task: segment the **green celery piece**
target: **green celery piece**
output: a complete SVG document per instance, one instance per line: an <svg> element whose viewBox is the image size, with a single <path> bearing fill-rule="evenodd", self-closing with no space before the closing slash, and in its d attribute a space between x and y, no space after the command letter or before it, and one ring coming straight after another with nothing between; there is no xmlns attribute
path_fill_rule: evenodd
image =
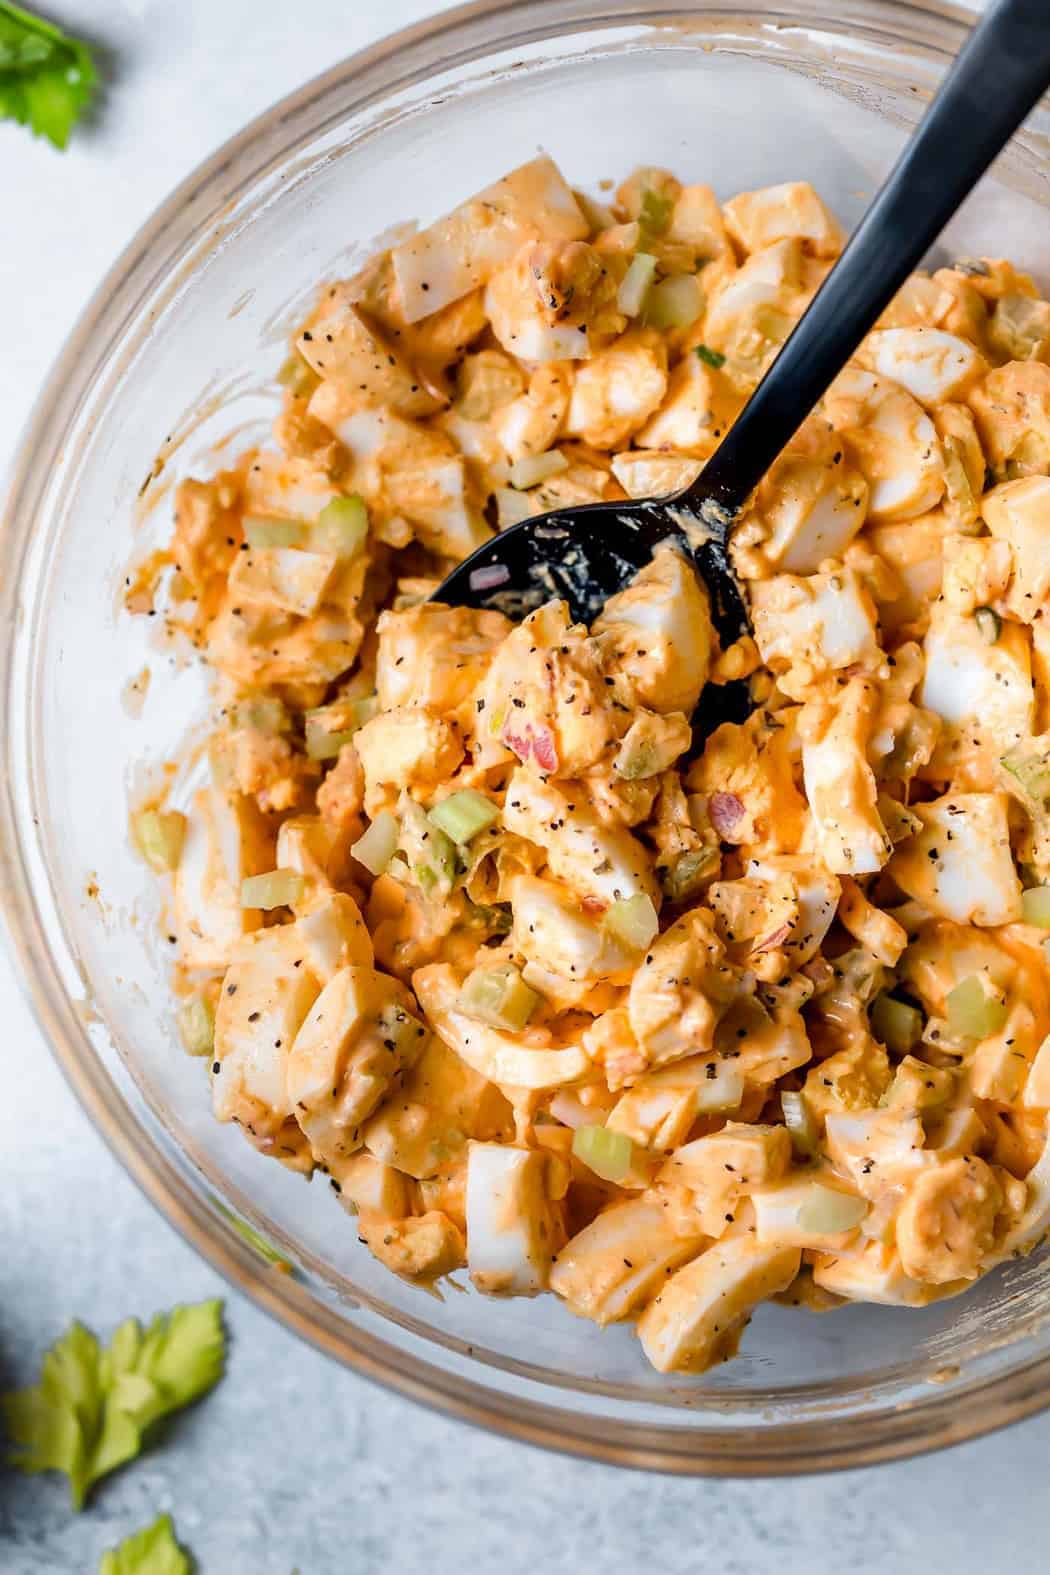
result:
<svg viewBox="0 0 1050 1575"><path fill-rule="evenodd" d="M485 795L469 788L455 792L434 806L428 813L428 820L456 844L465 845L499 819L499 807Z"/></svg>
<svg viewBox="0 0 1050 1575"><path fill-rule="evenodd" d="M0 0L0 119L12 119L64 150L72 129L87 108L98 79L91 52L85 44L20 7Z"/></svg>
<svg viewBox="0 0 1050 1575"><path fill-rule="evenodd" d="M633 1145L629 1136L601 1125L585 1125L574 1130L572 1145L572 1153L597 1175L611 1182L621 1182L629 1172L633 1155Z"/></svg>
<svg viewBox="0 0 1050 1575"><path fill-rule="evenodd" d="M647 187L642 193L640 206L639 221L642 230L654 235L662 235L669 227L674 207L674 200L661 194L651 187Z"/></svg>
<svg viewBox="0 0 1050 1575"><path fill-rule="evenodd" d="M73 1508L81 1509L95 1481L140 1454L151 1425L207 1393L222 1375L225 1351L221 1301L213 1300L157 1314L146 1330L132 1317L118 1327L108 1348L102 1348L93 1333L76 1321L43 1358L40 1384L0 1397L0 1407L13 1448L8 1462L27 1474L56 1469L69 1477Z"/></svg>
<svg viewBox="0 0 1050 1575"><path fill-rule="evenodd" d="M1033 803L1045 807L1050 803L1050 760L1037 754L1025 754L1024 748L1016 748L1001 758L1000 763L1016 780L1026 795Z"/></svg>
<svg viewBox="0 0 1050 1575"><path fill-rule="evenodd" d="M123 1540L117 1547L104 1552L99 1568L99 1575L191 1575L191 1562L176 1541L171 1515L163 1514L149 1526Z"/></svg>
<svg viewBox="0 0 1050 1575"><path fill-rule="evenodd" d="M221 1203L218 1199L214 1199L216 1206L249 1247L274 1268L290 1276L295 1275L293 1266L266 1236Z"/></svg>

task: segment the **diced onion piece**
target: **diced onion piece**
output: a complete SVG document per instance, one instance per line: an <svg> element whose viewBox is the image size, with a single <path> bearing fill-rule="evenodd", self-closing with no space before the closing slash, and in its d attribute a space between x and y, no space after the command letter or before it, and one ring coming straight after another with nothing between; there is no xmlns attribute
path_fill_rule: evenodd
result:
<svg viewBox="0 0 1050 1575"><path fill-rule="evenodd" d="M648 895L641 893L631 897L614 901L605 913L604 922L606 928L615 940L631 950L644 951L650 944L658 932L659 924L655 907Z"/></svg>
<svg viewBox="0 0 1050 1575"><path fill-rule="evenodd" d="M214 1011L210 1002L203 994L195 994L180 1006L177 1016L178 1025L184 1048L189 1055L201 1057L212 1054L214 1046Z"/></svg>
<svg viewBox="0 0 1050 1575"><path fill-rule="evenodd" d="M987 645L993 645L998 642L1002 628L1002 620L993 609L986 606L976 608L973 615L982 639Z"/></svg>
<svg viewBox="0 0 1050 1575"><path fill-rule="evenodd" d="M911 1051L922 1037L923 1017L919 1009L909 1003L899 1000L888 994L880 994L873 1003L870 1012L871 1028L876 1037L887 1049L896 1054L903 1055Z"/></svg>
<svg viewBox="0 0 1050 1575"><path fill-rule="evenodd" d="M525 456L514 463L509 469L508 477L511 487L519 491L526 490L568 469L568 461L563 454L555 449L541 454Z"/></svg>
<svg viewBox="0 0 1050 1575"><path fill-rule="evenodd" d="M1000 763L1016 780L1026 795L1037 804L1050 803L1050 759L1039 755L1026 755L1022 750L1015 750L1001 757Z"/></svg>
<svg viewBox="0 0 1050 1575"><path fill-rule="evenodd" d="M576 1128L573 1135L572 1146L573 1155L602 1179L615 1183L622 1181L631 1168L633 1145L631 1139L624 1133L613 1131L601 1125L585 1125Z"/></svg>
<svg viewBox="0 0 1050 1575"><path fill-rule="evenodd" d="M471 571L469 578L469 586L472 591L489 590L508 583L511 578L510 569L504 564L490 564Z"/></svg>
<svg viewBox="0 0 1050 1575"><path fill-rule="evenodd" d="M700 317L704 306L703 291L697 276L689 274L670 276L651 287L645 302L645 321L658 329L674 329L690 327Z"/></svg>
<svg viewBox="0 0 1050 1575"><path fill-rule="evenodd" d="M321 721L307 717L305 728L307 757L317 760L331 759L337 756L344 745L349 744L354 736L355 729L346 729L330 732Z"/></svg>
<svg viewBox="0 0 1050 1575"><path fill-rule="evenodd" d="M147 863L156 873L163 874L176 868L180 860L187 824L185 816L177 811L146 810L135 816L132 825L134 837L140 852Z"/></svg>
<svg viewBox="0 0 1050 1575"><path fill-rule="evenodd" d="M1001 997L987 989L978 975L970 975L953 988L946 997L947 1021L950 1032L954 1035L982 1040L996 1033L1005 1023L1008 1013L1007 1006Z"/></svg>
<svg viewBox="0 0 1050 1575"><path fill-rule="evenodd" d="M373 875L377 877L385 872L396 851L399 838L399 824L393 813L383 809L366 829L360 839L351 846L351 855Z"/></svg>
<svg viewBox="0 0 1050 1575"><path fill-rule="evenodd" d="M518 970L510 964L486 969L478 968L465 980L457 1001L457 1009L467 1015L494 1027L513 1032L523 1030L539 1001L539 996L527 986Z"/></svg>
<svg viewBox="0 0 1050 1575"><path fill-rule="evenodd" d="M323 508L310 530L310 547L314 552L330 554L342 559L350 559L356 556L364 544L368 530L368 515L366 506L358 495L334 499Z"/></svg>
<svg viewBox="0 0 1050 1575"><path fill-rule="evenodd" d="M868 1212L869 1204L864 1198L815 1183L799 1206L796 1219L800 1230L822 1235L836 1235L855 1228Z"/></svg>
<svg viewBox="0 0 1050 1575"><path fill-rule="evenodd" d="M455 843L461 845L468 843L478 834L494 823L499 818L499 807L484 795L471 789L465 789L452 794L433 807L428 814L429 820Z"/></svg>
<svg viewBox="0 0 1050 1575"><path fill-rule="evenodd" d="M819 1133L817 1123L803 1093L799 1091L783 1091L780 1096L784 1120L790 1134L795 1152L802 1157L812 1156L816 1152L819 1141Z"/></svg>
<svg viewBox="0 0 1050 1575"><path fill-rule="evenodd" d="M637 316L641 311L646 294L653 280L658 260L650 254L639 252L634 256L618 291L617 304L620 311L630 317Z"/></svg>
<svg viewBox="0 0 1050 1575"><path fill-rule="evenodd" d="M301 900L305 890L305 878L295 870L280 869L244 879L241 884L241 908L267 910L293 905Z"/></svg>
<svg viewBox="0 0 1050 1575"><path fill-rule="evenodd" d="M1050 886L1043 885L1022 892L1022 911L1024 922L1039 928L1050 929Z"/></svg>
<svg viewBox="0 0 1050 1575"><path fill-rule="evenodd" d="M259 549L278 548L294 548L302 546L308 534L307 526L300 521L286 519L248 516L243 523L244 537L249 546Z"/></svg>

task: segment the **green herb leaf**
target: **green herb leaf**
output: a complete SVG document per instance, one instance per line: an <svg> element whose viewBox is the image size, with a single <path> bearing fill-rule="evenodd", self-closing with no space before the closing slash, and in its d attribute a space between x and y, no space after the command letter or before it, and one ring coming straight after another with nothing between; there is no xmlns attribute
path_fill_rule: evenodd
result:
<svg viewBox="0 0 1050 1575"><path fill-rule="evenodd" d="M711 348L704 344L700 344L695 347L695 352L702 362L715 369L721 368L725 363L726 358L724 354Z"/></svg>
<svg viewBox="0 0 1050 1575"><path fill-rule="evenodd" d="M73 128L88 105L98 78L88 46L66 35L52 25L5 0L0 0L0 118L12 119L51 141L56 148L64 149Z"/></svg>
<svg viewBox="0 0 1050 1575"><path fill-rule="evenodd" d="M220 1302L213 1300L158 1314L145 1331L135 1318L120 1324L108 1348L102 1348L93 1333L76 1321L44 1357L39 1385L0 1397L0 1407L13 1448L9 1462L27 1474L56 1469L69 1477L73 1505L79 1511L95 1481L140 1454L153 1424L208 1392L222 1375L225 1351Z"/></svg>
<svg viewBox="0 0 1050 1575"><path fill-rule="evenodd" d="M191 1575L191 1562L175 1540L174 1528L170 1515L161 1516L151 1525L125 1539L116 1548L104 1552L99 1569L99 1575Z"/></svg>

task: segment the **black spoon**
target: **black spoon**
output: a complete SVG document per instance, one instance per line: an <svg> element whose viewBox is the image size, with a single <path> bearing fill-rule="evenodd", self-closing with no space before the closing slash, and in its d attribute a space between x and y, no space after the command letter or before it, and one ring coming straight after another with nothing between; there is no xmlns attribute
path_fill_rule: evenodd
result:
<svg viewBox="0 0 1050 1575"><path fill-rule="evenodd" d="M676 515L689 517L703 543L690 549L711 596L713 621L724 644L736 639L749 628L745 604L727 557L728 529L751 493L996 156L1050 84L1050 0L999 0L973 31L912 138L840 258L713 456L690 486L674 496L565 508L522 521L483 544L445 579L432 600L476 607L494 606L519 616L553 596L567 600L574 620L591 623L609 596L624 588L661 542L686 539ZM744 686L726 686L717 695L709 685L696 718L705 734L717 720L747 712Z"/></svg>

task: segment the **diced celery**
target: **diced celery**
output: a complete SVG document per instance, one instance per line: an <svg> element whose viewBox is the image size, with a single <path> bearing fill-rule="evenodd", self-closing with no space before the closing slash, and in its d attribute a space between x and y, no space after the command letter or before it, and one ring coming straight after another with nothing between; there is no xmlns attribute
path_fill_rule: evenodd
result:
<svg viewBox="0 0 1050 1575"><path fill-rule="evenodd" d="M337 701L328 706L309 711L305 714L305 736L307 756L317 760L336 758L343 746L351 742L356 731L377 713L377 700L374 695L351 700Z"/></svg>
<svg viewBox="0 0 1050 1575"><path fill-rule="evenodd" d="M510 964L489 968L476 968L464 982L456 1005L464 1014L497 1028L512 1032L521 1031L527 1024L539 1000L539 996L526 985L519 971Z"/></svg>
<svg viewBox="0 0 1050 1575"><path fill-rule="evenodd" d="M512 487L519 491L526 490L568 469L568 460L558 450L551 450L541 454L526 456L512 464L508 473L508 479Z"/></svg>
<svg viewBox="0 0 1050 1575"><path fill-rule="evenodd" d="M667 277L651 287L645 302L645 322L658 329L677 329L689 327L700 317L704 306L703 290L697 277L691 273Z"/></svg>
<svg viewBox="0 0 1050 1575"><path fill-rule="evenodd" d="M475 836L493 824L499 817L499 808L492 800L472 789L465 789L453 793L432 808L427 816L433 825L448 836L454 843L462 845L469 843Z"/></svg>
<svg viewBox="0 0 1050 1575"><path fill-rule="evenodd" d="M618 291L617 304L619 310L629 317L637 316L641 311L647 293L655 275L657 260L654 256L640 251L633 258Z"/></svg>
<svg viewBox="0 0 1050 1575"><path fill-rule="evenodd" d="M626 780L638 780L652 776L661 769L652 741L636 737L632 740L625 740L614 762L614 769L618 775Z"/></svg>
<svg viewBox="0 0 1050 1575"><path fill-rule="evenodd" d="M719 369L725 365L726 355L703 344L695 346L695 353L704 363L714 369Z"/></svg>
<svg viewBox="0 0 1050 1575"><path fill-rule="evenodd" d="M642 192L639 213L639 221L642 228L653 235L661 235L665 233L670 223L674 207L674 199L660 193L650 186Z"/></svg>
<svg viewBox="0 0 1050 1575"><path fill-rule="evenodd" d="M301 900L305 890L305 878L295 870L279 869L243 879L241 886L241 907L247 909L271 910L280 907L293 905Z"/></svg>
<svg viewBox="0 0 1050 1575"><path fill-rule="evenodd" d="M352 856L374 876L378 877L386 870L397 849L399 834L399 823L391 811L385 810L379 812L358 841L353 844L350 849Z"/></svg>
<svg viewBox="0 0 1050 1575"><path fill-rule="evenodd" d="M162 811L151 809L142 812L134 817L132 824L134 838L140 852L148 865L159 875L176 869L180 859L186 830L186 817L178 811Z"/></svg>
<svg viewBox="0 0 1050 1575"><path fill-rule="evenodd" d="M307 538L307 525L301 521L253 516L246 516L243 522L244 537L249 546L257 549L301 547Z"/></svg>
<svg viewBox="0 0 1050 1575"><path fill-rule="evenodd" d="M1022 909L1024 921L1034 927L1050 929L1050 886L1045 885L1031 888L1022 893Z"/></svg>
<svg viewBox="0 0 1050 1575"><path fill-rule="evenodd" d="M961 528L965 526L964 534L970 534L977 514L976 500L966 467L961 443L953 436L947 433L942 440L942 446L947 497Z"/></svg>
<svg viewBox="0 0 1050 1575"><path fill-rule="evenodd" d="M1000 763L1016 780L1026 795L1037 804L1044 805L1050 802L1050 760L1045 756L1025 754L1023 750L1015 750L1002 757Z"/></svg>
<svg viewBox="0 0 1050 1575"><path fill-rule="evenodd" d="M279 1272L291 1276L296 1272L291 1263L267 1237L216 1199L216 1205L243 1241L266 1262Z"/></svg>
<svg viewBox="0 0 1050 1575"><path fill-rule="evenodd" d="M512 914L508 906L479 904L471 904L468 913L468 921L494 935L505 935L511 932L513 922Z"/></svg>
<svg viewBox="0 0 1050 1575"><path fill-rule="evenodd" d="M708 848L682 853L670 864L661 876L661 888L670 901L679 901L694 893L720 862L717 849Z"/></svg>
<svg viewBox="0 0 1050 1575"><path fill-rule="evenodd" d="M858 1225L868 1212L869 1205L866 1199L814 1182L798 1208L796 1222L800 1230L822 1235L836 1235L852 1229Z"/></svg>
<svg viewBox="0 0 1050 1575"><path fill-rule="evenodd" d="M642 893L631 897L614 901L604 915L604 926L616 940L630 950L643 951L648 947L658 932L659 924L657 913L651 899Z"/></svg>
<svg viewBox="0 0 1050 1575"><path fill-rule="evenodd" d="M811 1157L819 1146L819 1127L802 1091L783 1091L780 1097L785 1124L790 1134L794 1150L801 1157Z"/></svg>
<svg viewBox="0 0 1050 1575"><path fill-rule="evenodd" d="M400 813L399 846L422 889L428 893L440 884L445 891L450 890L456 875L456 855L455 846L450 837L433 822L418 803L404 795L399 806Z"/></svg>
<svg viewBox="0 0 1050 1575"><path fill-rule="evenodd" d="M359 553L365 542L368 530L368 513L365 503L358 495L333 499L321 511L310 530L310 547L314 552L330 554L342 559L352 559Z"/></svg>
<svg viewBox="0 0 1050 1575"><path fill-rule="evenodd" d="M873 1002L870 1011L870 1020L872 1031L877 1039L892 1053L903 1055L908 1053L921 1039L923 1024L922 1014L918 1008L889 994L881 994Z"/></svg>
<svg viewBox="0 0 1050 1575"><path fill-rule="evenodd" d="M631 1139L624 1133L611 1130L601 1125L586 1125L575 1128L572 1141L572 1154L589 1169L604 1180L614 1183L622 1181L629 1171L632 1163L633 1147Z"/></svg>
<svg viewBox="0 0 1050 1575"><path fill-rule="evenodd" d="M950 1032L955 1035L983 1040L1000 1030L1007 1019L1008 1009L1001 996L993 991L994 987L985 984L979 975L970 975L954 987L946 997L947 1021Z"/></svg>
<svg viewBox="0 0 1050 1575"><path fill-rule="evenodd" d="M995 645L999 639L1002 628L1002 621L998 614L991 608L986 606L982 606L975 609L973 616L983 640L987 645Z"/></svg>
<svg viewBox="0 0 1050 1575"><path fill-rule="evenodd" d="M337 757L343 747L352 742L356 729L352 728L330 731L322 720L307 716L305 724L306 753L310 759L323 760Z"/></svg>
<svg viewBox="0 0 1050 1575"><path fill-rule="evenodd" d="M232 722L235 728L250 728L271 736L276 736L288 730L291 721L287 708L278 697L261 695L246 697L237 701L232 709Z"/></svg>
<svg viewBox="0 0 1050 1575"><path fill-rule="evenodd" d="M188 999L179 1009L177 1017L180 1034L186 1052L191 1056L200 1057L211 1054L214 1047L214 1012L210 1002L204 994L198 993Z"/></svg>

